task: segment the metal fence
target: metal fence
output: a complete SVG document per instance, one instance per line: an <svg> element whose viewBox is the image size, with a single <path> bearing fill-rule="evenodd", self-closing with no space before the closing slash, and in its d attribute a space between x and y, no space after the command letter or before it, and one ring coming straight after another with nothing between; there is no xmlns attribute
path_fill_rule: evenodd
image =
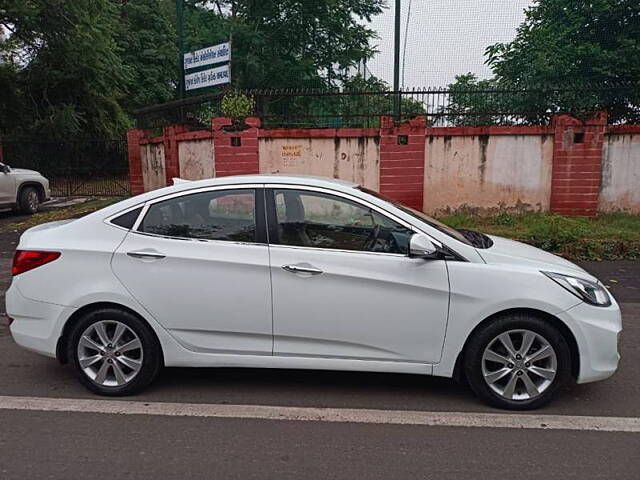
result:
<svg viewBox="0 0 640 480"><path fill-rule="evenodd" d="M6 140L2 141L3 161L13 168L23 168L36 170L49 179L52 196L124 196L130 193L128 174L127 139L117 139L82 141L43 141L24 139L19 140Z"/></svg>
<svg viewBox="0 0 640 480"><path fill-rule="evenodd" d="M555 114L566 113L579 117L607 109L611 123L640 123L640 84L627 84L610 86L576 86L529 88L480 88L472 87L415 89L396 92L380 91L252 90L241 92L254 100L255 107L251 115L261 117L264 127L378 127L380 116L393 116L399 121L418 115L425 115L430 126L531 125L547 125ZM177 123L189 124L197 128L209 128L212 116L225 116L220 104L225 93L216 93L144 108L136 112L138 128L155 128ZM400 98L400 112L394 109L395 98Z"/></svg>

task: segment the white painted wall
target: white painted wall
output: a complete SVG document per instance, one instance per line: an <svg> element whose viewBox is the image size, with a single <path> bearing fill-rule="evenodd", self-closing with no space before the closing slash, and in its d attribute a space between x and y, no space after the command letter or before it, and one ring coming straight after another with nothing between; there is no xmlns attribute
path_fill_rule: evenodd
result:
<svg viewBox="0 0 640 480"><path fill-rule="evenodd" d="M259 145L260 172L268 174L303 174L337 178L357 183L376 190L379 190L379 148L377 140L371 137L343 138L260 138Z"/></svg>
<svg viewBox="0 0 640 480"><path fill-rule="evenodd" d="M498 135L494 136L427 136L425 154L425 178L424 211L430 213L444 213L467 209L480 212L508 208L533 211L545 211L549 209L553 148L553 137L549 135Z"/></svg>
<svg viewBox="0 0 640 480"><path fill-rule="evenodd" d="M148 143L141 146L141 157L144 192L149 191L166 186L166 179L164 147L163 143Z"/></svg>
<svg viewBox="0 0 640 480"><path fill-rule="evenodd" d="M606 140L604 145L601 189L599 201L599 211L605 212L624 211L635 213L640 213L640 135L622 134L610 134Z"/></svg>
<svg viewBox="0 0 640 480"><path fill-rule="evenodd" d="M180 177L187 180L197 180L215 177L215 164L213 142L211 138L205 138L178 142L178 153Z"/></svg>

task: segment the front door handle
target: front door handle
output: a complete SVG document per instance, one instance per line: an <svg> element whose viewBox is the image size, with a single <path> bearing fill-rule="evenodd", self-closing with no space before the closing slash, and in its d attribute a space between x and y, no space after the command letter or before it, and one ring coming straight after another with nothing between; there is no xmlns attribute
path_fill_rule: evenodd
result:
<svg viewBox="0 0 640 480"><path fill-rule="evenodd" d="M127 255L134 258L145 259L162 259L166 257L167 256L163 254L158 252L140 251L133 251L131 252L127 252Z"/></svg>
<svg viewBox="0 0 640 480"><path fill-rule="evenodd" d="M291 273L297 274L301 274L318 275L323 273L323 271L319 269L312 266L290 265L285 265L281 268Z"/></svg>

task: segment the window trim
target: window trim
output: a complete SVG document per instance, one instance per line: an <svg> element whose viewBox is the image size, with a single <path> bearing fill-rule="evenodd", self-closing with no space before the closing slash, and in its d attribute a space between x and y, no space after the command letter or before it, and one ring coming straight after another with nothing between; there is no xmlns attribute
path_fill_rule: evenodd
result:
<svg viewBox="0 0 640 480"><path fill-rule="evenodd" d="M267 213L267 228L269 245L283 248L311 250L374 255L383 255L397 257L409 258L409 254L378 252L373 252L361 250L349 250L320 247L313 247L294 245L288 245L272 242L271 237L277 235L277 223L275 197L274 190L280 190L284 189L313 192L342 198L356 204L373 210L384 217L393 221L401 225L415 233L423 233L428 236L433 243L442 249L443 244L427 233L420 230L410 223L400 218L380 207L356 196L327 188L302 185L288 184L265 184L266 207Z"/></svg>
<svg viewBox="0 0 640 480"><path fill-rule="evenodd" d="M259 193L265 189L263 184L253 184L238 184L213 186L191 189L170 194L155 198L146 202L139 216L130 231L135 234L173 240L202 242L231 244L242 245L267 245L266 221L264 208L261 208L261 202L264 206L264 193ZM176 198L189 195L215 191L234 190L246 190L251 189L255 191L254 200L256 231L256 241L252 242L242 242L229 240L209 239L193 238L163 235L140 231L139 229L142 222L151 206L155 204Z"/></svg>

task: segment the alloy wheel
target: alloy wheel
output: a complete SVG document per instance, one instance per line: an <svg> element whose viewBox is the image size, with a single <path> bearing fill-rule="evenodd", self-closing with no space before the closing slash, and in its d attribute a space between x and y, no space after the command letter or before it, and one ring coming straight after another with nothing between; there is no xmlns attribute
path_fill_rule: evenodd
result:
<svg viewBox="0 0 640 480"><path fill-rule="evenodd" d="M110 387L120 387L132 381L141 370L143 362L143 347L139 337L130 327L123 323L115 320L102 320L92 324L81 334L77 347L77 357L81 369L88 378L98 385Z"/></svg>
<svg viewBox="0 0 640 480"><path fill-rule="evenodd" d="M30 190L27 196L27 202L29 207L31 211L33 211L37 210L39 200L37 192L33 190Z"/></svg>
<svg viewBox="0 0 640 480"><path fill-rule="evenodd" d="M537 397L550 387L556 376L558 366L556 352L548 341L541 335L530 330L522 329L505 331L493 339L485 348L482 358L482 372L484 380L493 391L502 397L509 400L529 400Z"/></svg>

